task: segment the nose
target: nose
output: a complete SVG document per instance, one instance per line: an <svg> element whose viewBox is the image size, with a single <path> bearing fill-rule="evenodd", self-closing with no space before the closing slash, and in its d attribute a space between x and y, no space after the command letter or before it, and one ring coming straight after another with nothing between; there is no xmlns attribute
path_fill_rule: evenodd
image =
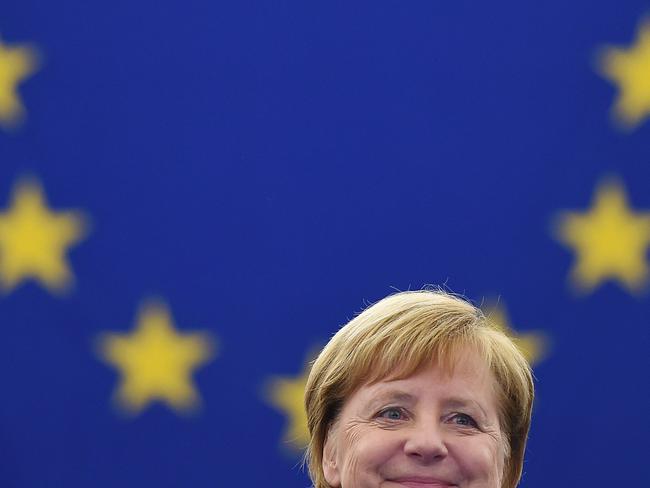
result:
<svg viewBox="0 0 650 488"><path fill-rule="evenodd" d="M445 458L449 454L443 433L438 423L433 421L428 422L418 422L412 426L404 445L404 451L407 456L422 463L429 463L433 461Z"/></svg>

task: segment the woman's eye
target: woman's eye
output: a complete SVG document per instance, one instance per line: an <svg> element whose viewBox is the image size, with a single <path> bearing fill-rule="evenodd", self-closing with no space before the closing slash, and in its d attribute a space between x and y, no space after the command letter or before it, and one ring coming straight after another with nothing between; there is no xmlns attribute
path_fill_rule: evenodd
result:
<svg viewBox="0 0 650 488"><path fill-rule="evenodd" d="M401 420L405 418L405 415L402 409L398 408L387 408L379 412L378 417L391 420Z"/></svg>
<svg viewBox="0 0 650 488"><path fill-rule="evenodd" d="M457 413L453 415L452 420L456 425L475 427L478 427L478 425L474 419L469 415L462 413Z"/></svg>

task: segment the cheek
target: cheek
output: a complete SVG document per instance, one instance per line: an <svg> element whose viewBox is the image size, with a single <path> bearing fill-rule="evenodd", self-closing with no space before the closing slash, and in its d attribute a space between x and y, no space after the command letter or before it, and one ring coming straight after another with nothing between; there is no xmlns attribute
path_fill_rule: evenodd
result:
<svg viewBox="0 0 650 488"><path fill-rule="evenodd" d="M493 439L484 437L466 437L457 439L453 445L449 446L450 452L454 457L463 477L468 485L473 487L500 488L501 484L503 469L503 455L502 450L498 444Z"/></svg>
<svg viewBox="0 0 650 488"><path fill-rule="evenodd" d="M339 450L340 456L340 461L344 467L343 472L343 486L370 486L366 483L381 479L381 474L385 468L400 451L400 444L395 432L369 429L358 429L346 436L344 449Z"/></svg>

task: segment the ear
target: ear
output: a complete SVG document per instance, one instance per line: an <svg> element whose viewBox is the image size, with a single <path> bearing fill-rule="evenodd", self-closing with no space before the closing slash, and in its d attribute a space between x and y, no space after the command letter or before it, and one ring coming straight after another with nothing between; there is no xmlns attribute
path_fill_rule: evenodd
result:
<svg viewBox="0 0 650 488"><path fill-rule="evenodd" d="M339 468L337 461L337 455L336 442L337 436L333 426L329 429L323 450L322 467L325 479L331 487L336 488L341 486L341 482Z"/></svg>

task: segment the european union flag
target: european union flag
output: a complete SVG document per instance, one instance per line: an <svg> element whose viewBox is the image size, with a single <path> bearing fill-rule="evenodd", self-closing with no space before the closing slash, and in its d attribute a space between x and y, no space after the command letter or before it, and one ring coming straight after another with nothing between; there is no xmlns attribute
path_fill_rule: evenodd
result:
<svg viewBox="0 0 650 488"><path fill-rule="evenodd" d="M538 391L521 487L648 486L650 327L650 23L645 4L600 2L488 3L412 1L355 3L158 1L92 3L72 0L63 3L25 1L3 6L0 30L0 486L10 488L309 486L299 461L308 437L302 397L310 360L334 332L362 308L393 292L438 284L469 297L514 338L533 365Z"/></svg>

